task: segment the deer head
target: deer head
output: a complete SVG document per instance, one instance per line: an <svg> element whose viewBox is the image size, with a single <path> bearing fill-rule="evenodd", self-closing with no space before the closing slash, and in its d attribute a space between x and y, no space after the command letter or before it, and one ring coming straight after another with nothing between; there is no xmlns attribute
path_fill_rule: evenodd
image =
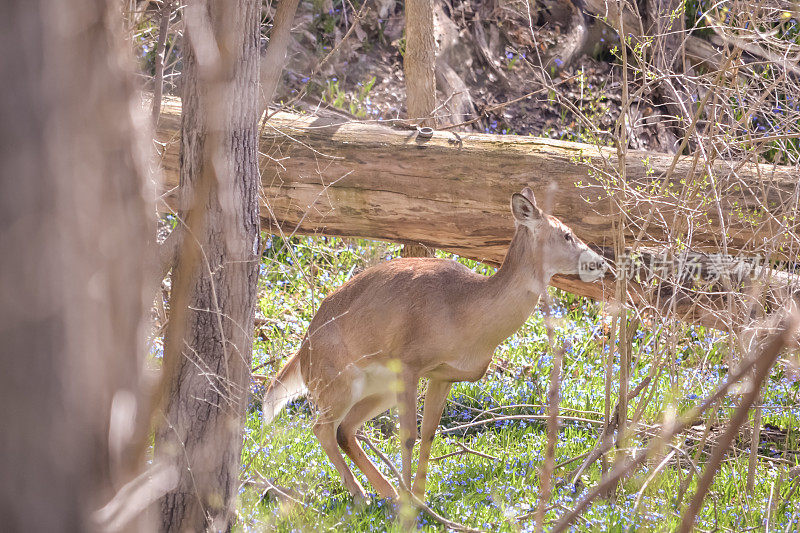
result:
<svg viewBox="0 0 800 533"><path fill-rule="evenodd" d="M543 213L537 205L533 193L527 186L521 193L516 193L512 196L511 205L518 234L523 226L527 231L527 238L533 242L524 248L535 255L529 259L536 266L536 270L544 277L544 283L548 283L550 278L556 274L578 274L583 281L591 282L603 277L607 266L603 258L592 250L582 241L575 236L572 230L555 217Z"/></svg>

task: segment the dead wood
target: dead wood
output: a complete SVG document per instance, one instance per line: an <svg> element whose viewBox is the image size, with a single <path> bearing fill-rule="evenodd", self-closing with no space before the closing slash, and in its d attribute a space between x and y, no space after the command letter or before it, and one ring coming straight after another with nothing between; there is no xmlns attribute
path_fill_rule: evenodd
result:
<svg viewBox="0 0 800 533"><path fill-rule="evenodd" d="M474 21L472 25L472 35L475 47L481 60L491 71L501 85L506 88L510 88L510 84L505 72L499 65L495 57L490 48L479 12L476 12Z"/></svg>
<svg viewBox="0 0 800 533"><path fill-rule="evenodd" d="M443 122L450 124L458 124L470 119L475 113L475 109L468 86L462 79L469 66L463 59L471 57L471 51L464 50L467 40L463 39L457 26L448 16L441 3L436 1L433 9L435 38L438 45L435 68L436 80L437 87L444 95L449 118Z"/></svg>
<svg viewBox="0 0 800 533"><path fill-rule="evenodd" d="M568 24L560 40L553 48L548 51L543 65L549 72L551 68L556 71L560 71L570 66L573 61L579 57L587 43L588 33L588 28L582 10L572 2L565 2L569 9L570 13Z"/></svg>
<svg viewBox="0 0 800 533"><path fill-rule="evenodd" d="M261 60L260 69L260 87L261 95L259 105L260 110L266 109L272 99L280 81L286 59L286 55L291 39L291 28L295 15L299 0L280 0L273 19L273 26L270 36L269 44L266 51Z"/></svg>
<svg viewBox="0 0 800 533"><path fill-rule="evenodd" d="M616 151L591 145L529 137L437 132L429 139L419 138L415 131L393 129L378 125L280 113L274 114L262 135L262 225L272 232L350 236L423 244L496 265L502 260L513 231L507 203L511 194L529 184L540 195L553 183L552 213L571 226L580 238L611 253L611 205L602 182L603 172L612 173L617 164ZM650 215L661 223L650 225L641 245L653 249L687 236L676 229L691 221L691 241L701 272L713 273L719 259L715 255L722 247L724 225L728 252L792 260L791 248L797 237L797 223L787 226L780 220L796 220L798 183L792 167L738 163L719 160L714 163L716 190L704 189L695 200L654 193L630 208L634 222ZM702 289L653 284L646 267L658 262L659 254L643 254L642 284L632 283L629 298L638 303L675 311L684 320L719 326L729 318L715 316L707 310L727 308L723 280L702 284ZM674 182L698 180L691 158L678 158L658 153L630 151L627 158L627 176L632 189L658 190L669 171ZM166 190L177 183L178 146L172 140L180 124L180 101L166 100L157 137L167 143L162 157ZM554 285L570 292L600 300L608 300L614 291L611 275L602 283L586 283L575 277L555 277ZM768 273L775 294L797 282L787 273ZM719 210L702 205L715 195L719 195ZM753 290L756 286L748 281L739 291ZM637 228L631 223L630 243Z"/></svg>

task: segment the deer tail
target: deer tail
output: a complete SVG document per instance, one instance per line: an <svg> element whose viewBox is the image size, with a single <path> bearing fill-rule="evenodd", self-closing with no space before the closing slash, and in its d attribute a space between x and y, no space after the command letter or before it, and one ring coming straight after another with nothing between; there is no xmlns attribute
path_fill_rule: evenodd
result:
<svg viewBox="0 0 800 533"><path fill-rule="evenodd" d="M264 395L262 404L263 410L263 424L267 426L278 415L288 402L302 395L307 391L301 375L299 354L295 354L281 369L276 376L268 386Z"/></svg>

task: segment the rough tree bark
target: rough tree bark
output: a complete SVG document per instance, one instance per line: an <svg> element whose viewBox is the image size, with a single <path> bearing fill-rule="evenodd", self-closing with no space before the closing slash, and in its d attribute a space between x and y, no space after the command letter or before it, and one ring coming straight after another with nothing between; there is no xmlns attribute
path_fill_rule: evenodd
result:
<svg viewBox="0 0 800 533"><path fill-rule="evenodd" d="M404 72L406 83L406 103L408 119L412 122L432 127L436 126L433 112L436 106L435 66L436 55L433 20L433 0L409 0L405 1L406 39L404 58Z"/></svg>
<svg viewBox="0 0 800 533"><path fill-rule="evenodd" d="M174 269L170 321L165 335L164 380L167 388L163 421L156 431L156 460L180 464L179 485L160 500L161 528L166 531L231 530L238 487L243 418L248 396L254 310L257 292L259 224L258 213L257 124L258 88L258 12L255 0L234 0L220 3L190 2L186 10L185 52L183 73L184 103L181 143L181 214L189 229Z"/></svg>
<svg viewBox="0 0 800 533"><path fill-rule="evenodd" d="M62 1L12 0L0 6L0 72L4 78L0 110L0 357L0 526L7 531L97 531L99 527L92 516L141 465L131 451L133 434L149 425L140 391L146 328L146 259L154 254L147 241L155 229L147 183L147 118L131 112L141 105L125 43L118 3L95 0Z"/></svg>
<svg viewBox="0 0 800 533"><path fill-rule="evenodd" d="M433 19L433 0L405 0L406 42L404 60L404 72L406 83L406 99L407 115L410 123L431 127L436 127L434 112L436 105L436 89L435 76L436 48ZM401 254L405 257L418 257L433 256L434 250L419 242L413 241L404 244Z"/></svg>

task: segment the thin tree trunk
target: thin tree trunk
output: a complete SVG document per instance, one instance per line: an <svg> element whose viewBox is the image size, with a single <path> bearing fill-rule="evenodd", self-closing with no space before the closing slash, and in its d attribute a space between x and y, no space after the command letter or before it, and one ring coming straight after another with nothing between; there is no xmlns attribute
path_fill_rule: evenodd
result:
<svg viewBox="0 0 800 533"><path fill-rule="evenodd" d="M139 463L131 452L133 435L142 424L141 377L146 329L146 258L153 256L147 240L155 228L147 192L146 117L131 114L139 106L131 62L126 63L121 14L115 3L98 0L67 2L12 0L0 5L0 71L4 80L0 111L0 416L0 529L7 531L96 531L99 527L92 516L134 473Z"/></svg>
<svg viewBox="0 0 800 533"><path fill-rule="evenodd" d="M274 18L268 47L261 61L260 84L261 97L258 111L263 112L271 102L280 80L286 59L286 55L291 39L291 26L295 16L299 0L280 0Z"/></svg>
<svg viewBox="0 0 800 533"><path fill-rule="evenodd" d="M161 528L166 531L231 530L239 480L243 417L248 397L254 311L257 293L259 221L258 216L257 122L258 90L258 20L255 0L236 0L220 4L197 1L187 5L183 79L184 95L181 178L182 216L193 238L184 238L173 275L172 316L165 336L164 367L165 396L163 422L156 430L156 459L181 465L178 486L160 500Z"/></svg>
<svg viewBox="0 0 800 533"><path fill-rule="evenodd" d="M404 59L404 72L406 83L406 103L408 120L422 126L435 127L437 122L433 116L436 104L435 64L436 56L433 11L433 0L406 0L405 6L406 30L406 43ZM401 255L405 257L420 257L433 256L436 251L420 242L416 243L404 244Z"/></svg>
<svg viewBox="0 0 800 533"><path fill-rule="evenodd" d="M404 73L406 81L406 99L407 115L410 121L426 126L435 126L433 114L436 105L435 60L436 56L433 19L433 0L407 0L405 4L406 32L406 42L404 58Z"/></svg>

